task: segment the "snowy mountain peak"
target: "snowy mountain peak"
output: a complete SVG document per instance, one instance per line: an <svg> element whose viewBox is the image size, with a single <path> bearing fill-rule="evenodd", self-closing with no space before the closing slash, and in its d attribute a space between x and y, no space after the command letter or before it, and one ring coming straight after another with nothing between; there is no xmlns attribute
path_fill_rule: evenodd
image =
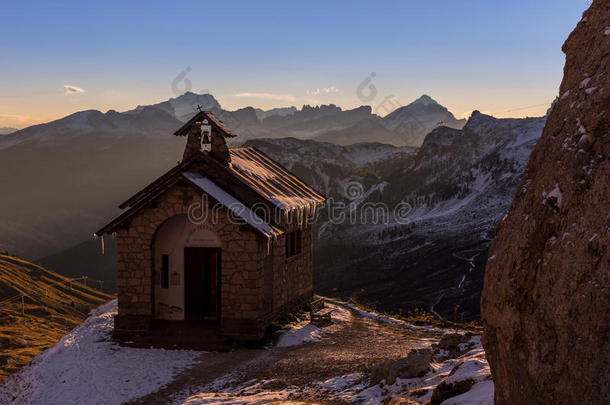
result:
<svg viewBox="0 0 610 405"><path fill-rule="evenodd" d="M174 116L183 121L190 119L197 111L197 107L201 106L203 110L208 111L221 108L221 107L217 100L210 94L198 94L190 92L186 92L181 96L168 100L174 111Z"/></svg>
<svg viewBox="0 0 610 405"><path fill-rule="evenodd" d="M438 105L439 103L437 102L429 96L425 94L424 94L416 100L411 103L413 105L422 105L426 106L431 105Z"/></svg>
<svg viewBox="0 0 610 405"><path fill-rule="evenodd" d="M180 108L185 106L193 108L193 103L195 107L200 104L204 110L210 110L214 108L221 108L219 102L215 99L213 95L209 94L197 94L189 91L175 98L169 99L170 104L175 108Z"/></svg>

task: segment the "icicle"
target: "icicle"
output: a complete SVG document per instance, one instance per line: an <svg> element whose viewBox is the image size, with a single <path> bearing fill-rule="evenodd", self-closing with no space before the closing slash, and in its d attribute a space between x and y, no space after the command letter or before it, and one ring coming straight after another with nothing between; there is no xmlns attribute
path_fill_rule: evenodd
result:
<svg viewBox="0 0 610 405"><path fill-rule="evenodd" d="M303 229L303 221L304 209L301 207L297 209L297 217L298 229L301 230Z"/></svg>

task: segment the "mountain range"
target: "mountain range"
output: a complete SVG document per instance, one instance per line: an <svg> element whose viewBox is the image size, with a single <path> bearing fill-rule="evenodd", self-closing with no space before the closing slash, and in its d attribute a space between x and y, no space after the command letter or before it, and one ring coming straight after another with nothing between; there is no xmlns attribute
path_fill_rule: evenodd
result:
<svg viewBox="0 0 610 405"><path fill-rule="evenodd" d="M465 125L427 95L383 118L374 114L368 105L345 111L336 105L308 106L263 111L248 107L233 111L224 111L212 95L188 93L155 105L140 106L126 112L86 110L49 123L32 126L0 138L0 158L4 169L0 174L5 196L0 202L0 248L42 261L49 268L75 277L89 272L98 279L107 275L106 286L114 285L115 252L111 241L106 241L106 253L102 256L99 242L90 239L93 231L118 212L118 204L179 162L185 139L171 135L199 106L216 114L239 135L235 144L253 144L295 172L328 196L347 202L357 213L367 202L382 203L392 207L406 201L413 208L406 223L389 222L382 224L334 224L322 215L317 231L316 289L328 295L353 296L389 311L423 307L446 316L452 312L455 301L462 304L461 317L469 319L477 317L484 253L495 225L505 212L517 186L527 157L542 129L544 118L520 119L498 119L475 112ZM346 200L344 187L356 181L363 193L356 201Z"/></svg>
<svg viewBox="0 0 610 405"><path fill-rule="evenodd" d="M4 169L0 174L0 183L7 192L0 202L0 245L6 250L34 258L44 257L86 240L94 228L119 211L115 207L134 190L141 188L174 165L181 155L183 139L170 135L194 114L197 106L213 112L240 135L235 144L251 139L263 137L276 138L293 137L333 141L340 144L358 143L364 140L402 145L404 135L399 135L386 128L383 118L373 114L369 105L346 111L334 105L304 106L300 109L286 108L263 111L248 107L233 111L224 110L212 95L188 93L153 105L142 105L125 112L109 111L105 113L95 110L81 111L55 121L26 128L0 138L0 157ZM438 104L424 96L412 104L402 108L429 115L428 109L439 109Z"/></svg>
<svg viewBox="0 0 610 405"><path fill-rule="evenodd" d="M544 126L545 118L498 119L475 111L462 130L439 126L426 136L421 148L400 148L389 145L363 143L347 146L296 139L265 139L248 141L249 145L255 146L281 163L334 200L345 203L347 214L351 213L356 220L333 221L323 208L318 220L315 259L315 290L321 294L351 298L387 312L408 311L418 307L460 322L477 319L487 250L498 222L506 212L516 191L529 156ZM366 215L371 213L371 208L388 207L388 218L374 220ZM395 208L402 205L408 207L405 217L396 218ZM356 195L350 194L349 188L356 186Z"/></svg>

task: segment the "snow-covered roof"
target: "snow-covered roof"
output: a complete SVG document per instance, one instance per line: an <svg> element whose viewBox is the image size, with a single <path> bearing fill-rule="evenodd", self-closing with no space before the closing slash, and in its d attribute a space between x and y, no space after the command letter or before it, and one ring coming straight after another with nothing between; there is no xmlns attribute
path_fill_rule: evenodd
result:
<svg viewBox="0 0 610 405"><path fill-rule="evenodd" d="M266 199L281 209L289 210L313 206L327 199L285 168L265 155L255 148L251 147L230 148L231 165L230 169L235 176Z"/></svg>
<svg viewBox="0 0 610 405"><path fill-rule="evenodd" d="M198 173L194 172L184 172L183 176L217 201L227 207L229 210L242 219L249 225L268 237L273 237L283 233L280 229L273 227L267 223L255 213L234 197L222 189L209 179Z"/></svg>
<svg viewBox="0 0 610 405"><path fill-rule="evenodd" d="M94 234L99 235L112 232L143 208L151 201L167 190L185 179L193 183L196 175L206 179L202 184L217 194L218 198L210 192L211 196L224 204L223 198L229 198L236 202L240 202L229 193L243 197L242 189L247 188L252 190L269 203L284 211L299 210L308 213L319 203L327 199L289 171L253 147L230 148L231 165L220 165L209 152L202 151L187 161L183 161L123 203L118 207L128 209ZM262 226L262 219L251 215L248 206L254 202L246 199L236 214L245 216L244 220L267 236L276 236L284 231L269 224ZM226 181L228 177L233 177L238 181ZM224 180L214 183L211 179ZM222 188L216 184L223 184Z"/></svg>

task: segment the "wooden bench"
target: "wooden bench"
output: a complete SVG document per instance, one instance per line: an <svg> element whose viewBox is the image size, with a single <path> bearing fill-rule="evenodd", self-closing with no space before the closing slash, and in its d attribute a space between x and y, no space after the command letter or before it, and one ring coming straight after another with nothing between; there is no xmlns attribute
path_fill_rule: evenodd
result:
<svg viewBox="0 0 610 405"><path fill-rule="evenodd" d="M325 326L332 324L331 314L335 310L331 308L325 308L325 304L324 299L319 299L312 302L310 312L310 323L320 327Z"/></svg>

